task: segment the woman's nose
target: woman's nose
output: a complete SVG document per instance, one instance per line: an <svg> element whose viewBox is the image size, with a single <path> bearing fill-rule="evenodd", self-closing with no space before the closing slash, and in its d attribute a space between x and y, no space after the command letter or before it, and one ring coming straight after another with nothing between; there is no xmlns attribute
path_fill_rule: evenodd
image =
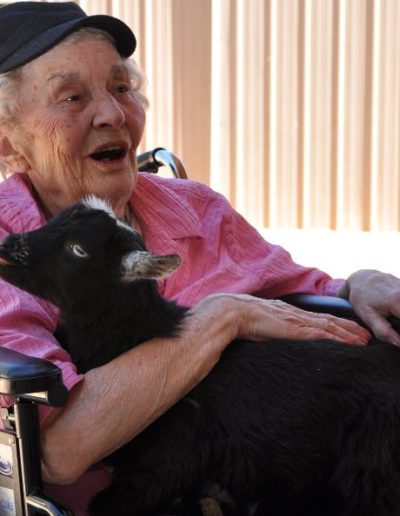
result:
<svg viewBox="0 0 400 516"><path fill-rule="evenodd" d="M113 127L117 128L121 126L125 123L126 119L125 114L122 108L116 99L112 95L108 94L95 100L95 109L93 119L93 125L96 127Z"/></svg>

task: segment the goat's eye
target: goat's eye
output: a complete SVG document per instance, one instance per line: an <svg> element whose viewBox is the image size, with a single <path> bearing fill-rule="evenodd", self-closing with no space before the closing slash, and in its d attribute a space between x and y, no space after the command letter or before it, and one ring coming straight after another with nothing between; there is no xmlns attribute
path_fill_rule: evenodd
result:
<svg viewBox="0 0 400 516"><path fill-rule="evenodd" d="M70 244L69 247L73 255L79 258L86 258L89 256L87 252L78 244Z"/></svg>

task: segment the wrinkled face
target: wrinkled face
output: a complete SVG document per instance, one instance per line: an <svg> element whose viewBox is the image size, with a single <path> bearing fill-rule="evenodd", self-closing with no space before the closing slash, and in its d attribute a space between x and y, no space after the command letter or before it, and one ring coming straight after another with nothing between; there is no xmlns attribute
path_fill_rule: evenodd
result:
<svg viewBox="0 0 400 516"><path fill-rule="evenodd" d="M92 197L64 210L42 228L23 234L11 234L0 243L0 277L20 288L52 302L61 307L67 302L74 305L84 298L91 302L97 298L98 291L106 288L120 288L138 280L159 279L168 275L179 266L180 262L178 255L157 256L146 251L140 235L118 219L107 204L97 198Z"/></svg>
<svg viewBox="0 0 400 516"><path fill-rule="evenodd" d="M136 182L136 150L142 136L145 118L143 107L132 90L127 70L122 59L111 43L87 35L83 40L62 42L58 45L23 68L22 85L18 95L19 108L16 120L9 133L11 144L20 154L23 164L43 204L52 215L89 193L109 199L114 209L120 216Z"/></svg>

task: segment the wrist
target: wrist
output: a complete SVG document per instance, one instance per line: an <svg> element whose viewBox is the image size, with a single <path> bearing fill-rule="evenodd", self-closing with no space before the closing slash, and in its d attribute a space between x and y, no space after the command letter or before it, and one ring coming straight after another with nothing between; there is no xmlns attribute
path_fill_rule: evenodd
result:
<svg viewBox="0 0 400 516"><path fill-rule="evenodd" d="M240 301L235 295L229 294L213 294L206 297L201 301L189 312L190 318L194 318L198 321L198 325L194 325L192 329L195 331L200 331L213 334L218 335L228 342L238 337L240 325L240 310L239 305Z"/></svg>
<svg viewBox="0 0 400 516"><path fill-rule="evenodd" d="M340 288L338 292L338 296L341 298L345 299L349 299L350 289L349 279L347 279Z"/></svg>

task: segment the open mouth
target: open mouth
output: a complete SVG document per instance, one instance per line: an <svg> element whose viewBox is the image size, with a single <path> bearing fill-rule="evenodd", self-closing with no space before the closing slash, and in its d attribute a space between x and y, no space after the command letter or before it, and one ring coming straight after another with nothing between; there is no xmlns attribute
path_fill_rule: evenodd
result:
<svg viewBox="0 0 400 516"><path fill-rule="evenodd" d="M13 262L12 261L2 257L1 255L0 258L0 265L13 265Z"/></svg>
<svg viewBox="0 0 400 516"><path fill-rule="evenodd" d="M127 147L123 146L115 145L117 146L111 146L105 147L95 152L90 155L91 158L97 161L104 162L112 162L124 159L127 153Z"/></svg>
<svg viewBox="0 0 400 516"><path fill-rule="evenodd" d="M0 266L14 266L19 264L19 260L18 260L17 256L13 256L14 252L14 249L10 250L7 245L2 245L4 244L0 243ZM9 238L11 237L6 237Z"/></svg>

